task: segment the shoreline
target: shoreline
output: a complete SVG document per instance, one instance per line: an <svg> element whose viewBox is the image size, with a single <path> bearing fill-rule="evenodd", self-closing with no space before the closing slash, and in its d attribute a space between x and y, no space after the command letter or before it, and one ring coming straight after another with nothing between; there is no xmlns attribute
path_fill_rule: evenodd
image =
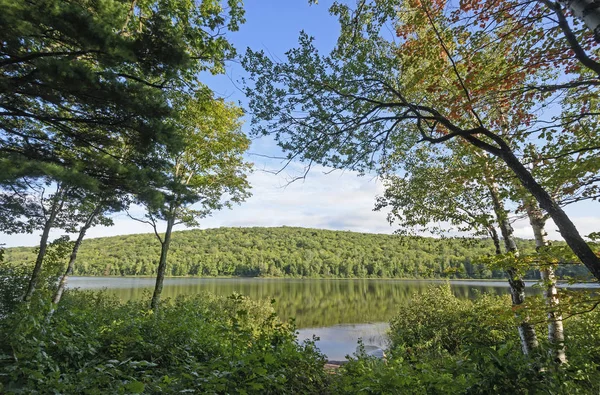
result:
<svg viewBox="0 0 600 395"><path fill-rule="evenodd" d="M407 282L430 282L443 283L447 282L459 285L473 283L475 286L478 283L498 283L497 286L508 286L507 278L484 279L470 278L405 278L383 277L295 277L291 276L279 277L249 276L165 276L165 279L215 280L221 279L228 280L249 280L272 281L288 280L309 281L317 280L320 281L398 281ZM112 275L101 276L71 275L70 278L88 279L116 279L120 278L125 279L155 279L157 276L149 275L126 275L122 276ZM572 283L568 280L558 280L557 285L566 285L571 288L577 288L578 285L588 288L595 284L600 288L600 283L593 281L579 281ZM536 279L525 279L525 284L536 284L542 280Z"/></svg>

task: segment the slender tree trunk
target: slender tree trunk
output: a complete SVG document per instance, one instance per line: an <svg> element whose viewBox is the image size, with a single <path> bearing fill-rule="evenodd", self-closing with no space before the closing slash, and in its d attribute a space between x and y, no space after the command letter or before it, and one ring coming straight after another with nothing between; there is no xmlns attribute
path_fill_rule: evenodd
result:
<svg viewBox="0 0 600 395"><path fill-rule="evenodd" d="M544 283L544 296L547 308L548 339L555 349L552 350L555 360L559 363L566 363L567 361L564 344L564 337L563 320L562 315L559 310L559 301L556 283L556 279L553 266L543 265L540 269L541 277ZM541 211L534 202L524 202L527 213L533 230L536 243L536 250L548 245L546 238L545 225L546 220Z"/></svg>
<svg viewBox="0 0 600 395"><path fill-rule="evenodd" d="M598 281L600 279L600 257L597 256L579 233L577 229L570 219L558 204L552 198L544 188L540 185L512 152L501 151L502 153L498 154L515 174L527 190L537 201L540 207L547 212L559 229L561 235L573 252L590 271Z"/></svg>
<svg viewBox="0 0 600 395"><path fill-rule="evenodd" d="M61 186L59 184L56 194L54 198L44 225L43 231L40 242L39 249L34 268L25 293L23 297L23 301L27 302L31 300L41 274L43 262L47 250L49 234L54 224L55 220L64 202L62 195L63 191Z"/></svg>
<svg viewBox="0 0 600 395"><path fill-rule="evenodd" d="M534 327L528 322L529 318L527 314L521 314L525 300L525 284L522 278L514 268L508 268L507 271L509 278L508 280L510 288L512 303L515 314L520 321L518 330L521 341L522 350L525 355L529 355L532 350L538 347L538 342ZM513 229L509 222L503 205L499 198L496 185L492 184L489 189L498 223L504 240L506 251L514 254L518 256L519 252L513 236Z"/></svg>
<svg viewBox="0 0 600 395"><path fill-rule="evenodd" d="M68 265L63 275L60 280L57 290L53 298L53 303L57 305L60 301L67 284L69 276L73 273L74 265L77 257L78 251L87 231L91 226L95 218L101 210L100 205L94 211L88 218L81 228L77 239L73 247L72 252L69 259Z"/></svg>
<svg viewBox="0 0 600 395"><path fill-rule="evenodd" d="M495 249L495 253L496 255L500 255L501 253L501 249L499 237L496 229L494 226L490 226L488 229L491 237L493 241Z"/></svg>
<svg viewBox="0 0 600 395"><path fill-rule="evenodd" d="M170 244L171 238L172 229L174 224L174 219L170 218L167 222L167 226L164 239L161 244L161 253L158 268L156 282L154 291L151 302L151 307L153 310L157 310L159 305L160 297L162 292L164 279L166 271L167 263L167 256Z"/></svg>

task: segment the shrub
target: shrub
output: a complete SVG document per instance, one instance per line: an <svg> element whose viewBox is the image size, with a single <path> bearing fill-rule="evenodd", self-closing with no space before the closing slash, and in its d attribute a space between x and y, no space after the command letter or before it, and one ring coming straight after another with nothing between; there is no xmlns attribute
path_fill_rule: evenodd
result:
<svg viewBox="0 0 600 395"><path fill-rule="evenodd" d="M324 358L311 342L295 343L295 326L279 321L269 304L249 300L238 295L226 298L206 294L164 302L157 314L140 302L121 303L101 293L70 292L52 315L47 315L52 307L38 299L0 322L1 383L7 393L171 393L176 392L219 393L318 393L323 391L328 377L323 370Z"/></svg>
<svg viewBox="0 0 600 395"><path fill-rule="evenodd" d="M514 394L583 394L600 392L600 311L577 315L564 321L569 365L557 365L549 351L550 345L544 339L545 327L543 319L536 321L540 346L536 353L526 356L522 353L509 298L482 294L473 300L459 300L451 293L449 285L432 287L403 306L391 324L391 353L387 361L377 360L360 353L342 368L331 384L332 392L344 394L475 394L509 393ZM531 297L533 305L543 306L543 301ZM539 319L541 311L531 315Z"/></svg>
<svg viewBox="0 0 600 395"><path fill-rule="evenodd" d="M466 345L492 346L501 344L518 337L515 322L510 313L510 301L508 297L483 294L478 296L475 300L465 300L454 297L449 284L428 287L422 294L415 294L406 304L400 307L398 315L391 321L390 330L391 352L412 355L420 355L424 353L445 353L456 354Z"/></svg>

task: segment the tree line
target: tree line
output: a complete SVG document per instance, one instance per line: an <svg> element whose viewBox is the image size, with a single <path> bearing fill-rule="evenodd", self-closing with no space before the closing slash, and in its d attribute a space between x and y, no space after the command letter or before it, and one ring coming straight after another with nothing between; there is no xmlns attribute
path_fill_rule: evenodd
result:
<svg viewBox="0 0 600 395"><path fill-rule="evenodd" d="M481 257L495 253L492 239L439 238L373 234L289 227L269 228L222 228L203 230L175 231L170 253L170 263L166 272L167 276L332 277L348 278L359 277L389 278L506 278L506 272L501 269L490 269ZM74 275L93 276L114 276L157 275L156 257L161 252L151 233L85 240L78 253L78 263L74 268ZM32 261L35 249L20 247L6 249L6 263L24 265ZM560 267L558 274L562 276L585 278L590 274L584 266L567 264ZM525 253L534 251L535 243L531 240L518 239L518 243ZM528 278L538 278L533 270L528 273Z"/></svg>

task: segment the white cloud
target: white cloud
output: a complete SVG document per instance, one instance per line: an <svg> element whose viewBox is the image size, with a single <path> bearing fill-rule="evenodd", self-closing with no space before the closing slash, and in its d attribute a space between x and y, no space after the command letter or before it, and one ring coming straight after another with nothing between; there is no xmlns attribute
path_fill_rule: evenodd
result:
<svg viewBox="0 0 600 395"><path fill-rule="evenodd" d="M250 175L253 196L240 206L218 212L203 220L200 227L207 228L237 226L295 226L379 233L390 233L394 230L387 222L385 213L373 212L375 196L383 192L383 187L378 180L367 177L358 177L356 173L338 171L326 174L326 168L315 166L305 179L289 183L290 179L301 173L303 166L298 164L291 164L284 175L276 175L259 170ZM153 230L147 225L131 220L124 214L119 214L114 217L115 226L109 227L96 227L89 230L88 237L100 237L136 233L148 233ZM2 240L7 246L34 245L40 240L37 234L31 235L3 235ZM55 230L51 236L56 237L63 233ZM140 209L133 209L136 215L144 212Z"/></svg>
<svg viewBox="0 0 600 395"><path fill-rule="evenodd" d="M583 216L571 213L570 211L575 211L568 208L566 210L567 214L570 214L570 218L576 226L581 235L585 236L591 233L600 231L600 216ZM514 222L513 226L515 230L515 236L525 238L532 239L533 235L531 227L527 218ZM558 228L551 219L546 222L546 231L548 234L548 238L552 240L561 240L562 238L558 229ZM588 205L591 207L593 203Z"/></svg>
<svg viewBox="0 0 600 395"><path fill-rule="evenodd" d="M325 168L317 166L313 167L304 180L299 180L289 184L289 180L303 172L304 167L300 164L292 163L284 174L276 175L260 170L255 171L250 177L253 196L240 206L218 212L202 221L201 228L263 226L270 227L283 225L374 233L391 233L396 229L387 223L385 212L373 212L375 197L383 192L383 187L380 181L369 176L359 177L356 173L336 171L331 173ZM122 213L114 217L115 227L95 227L88 232L88 237L98 237L137 233L148 233L153 230L148 226L132 220ZM583 236L600 229L600 216L594 214L597 203L583 203L566 209ZM3 235L2 240L7 246L34 245L39 241L39 235ZM514 225L516 237L532 238L532 233L527 220L518 220ZM550 239L561 239L555 225L549 220L547 227ZM271 161L270 168L276 168L280 163ZM144 215L140 208L132 210L137 214ZM54 231L51 237L56 237L63 233Z"/></svg>

